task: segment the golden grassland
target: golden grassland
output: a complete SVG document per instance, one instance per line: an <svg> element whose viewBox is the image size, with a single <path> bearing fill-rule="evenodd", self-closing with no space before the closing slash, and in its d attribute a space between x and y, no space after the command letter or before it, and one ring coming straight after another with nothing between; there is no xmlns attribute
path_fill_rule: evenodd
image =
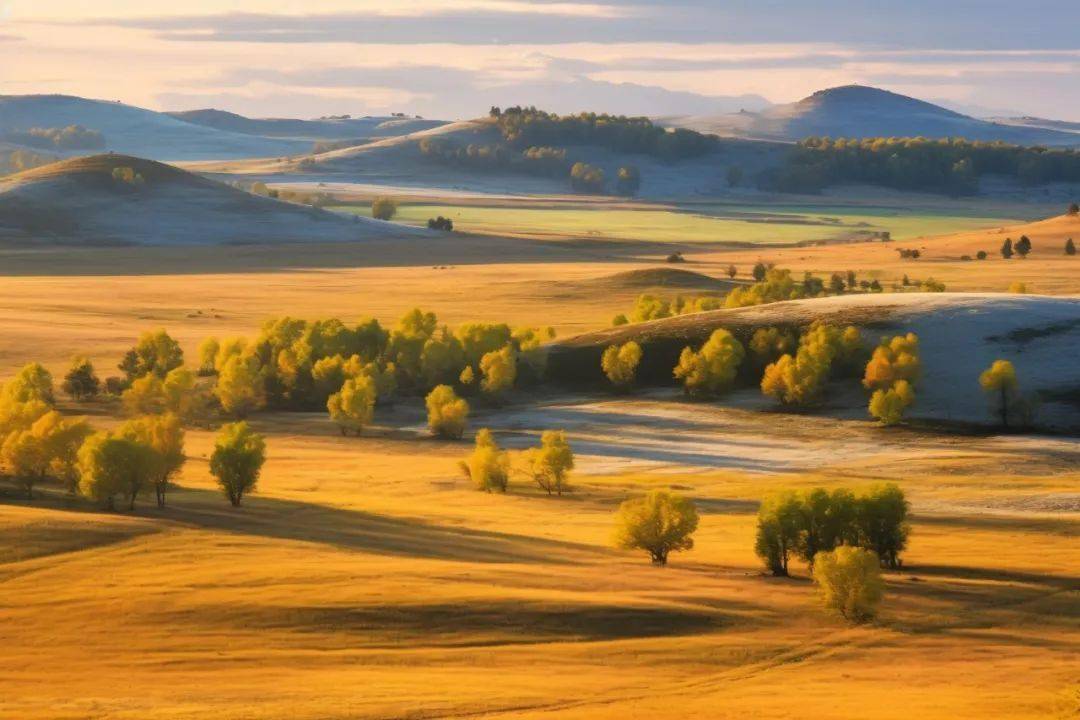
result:
<svg viewBox="0 0 1080 720"><path fill-rule="evenodd" d="M519 480L507 496L473 491L454 467L469 445L422 438L420 403L407 400L362 438L341 438L322 414L268 412L252 421L268 437L269 459L257 493L233 510L210 482L211 429L189 431L186 465L164 511L143 500L135 514L105 514L54 489L30 503L5 488L0 500L0 719L153 718L711 718L1067 718L1080 711L1076 670L1080 643L1080 516L1053 504L1078 492L1080 451L1072 441L888 432L857 422L800 418L801 427L827 444L861 433L880 439L880 451L856 457L822 455L819 461L767 474L693 468L617 473L598 458L581 457L573 495L551 499ZM661 250L649 245L551 245L514 241L456 237L430 247L384 245L253 248L0 251L0 378L28 360L41 360L59 374L76 351L92 356L104 377L142 330L165 326L191 352L204 336L252 335L269 315L393 319L415 305L435 310L446 323L477 320L552 325L563 335L605 326L642 288L592 282L624 270L654 266ZM763 494L778 487L857 486L883 480L899 481L913 502L914 526L903 572L890 573L881 618L867 627L850 627L820 611L803 567L789 581L765 577L753 552L754 513ZM976 246L995 252L1003 235L993 230L925 240L924 259L900 262L893 247L916 243L867 243L751 251L694 250L685 267L714 275L733 261L744 274L759 257L799 271L855 270L885 282L933 275L955 289L1003 290L1015 278L1052 293L1080 293L1080 259L1061 256L1057 234L1073 232L1077 219L1060 218L1024 228L1036 246L1028 260L959 261ZM673 556L664 570L609 546L614 512L622 498L665 486L694 498L703 516L694 551ZM778 426L768 414L730 411L749 441L771 436ZM64 405L104 427L120 420L115 404Z"/></svg>
<svg viewBox="0 0 1080 720"><path fill-rule="evenodd" d="M12 500L0 507L0 577L5 609L0 716L25 718L288 717L309 718L494 717L859 717L871 703L880 717L1066 717L1074 711L1078 584L1075 515L981 511L965 505L989 494L1050 495L1076 488L1075 456L1064 459L982 438L964 442L962 455L901 453L886 440L875 463L813 468L798 474L748 474L720 471L654 475L576 476L573 496L551 499L520 483L506 496L475 493L454 470L464 445L403 437L400 429L381 427L365 438L341 438L317 415L269 415L255 422L270 438L271 456L258 492L239 510L230 509L211 484L206 461L213 435L202 430L190 433L188 463L166 510L144 507L134 516L101 514L59 495L30 504ZM756 501L772 487L820 484L857 486L882 479L901 480L916 506L916 519L905 571L889 575L887 600L880 620L867 628L850 628L819 611L803 568L790 581L764 577L751 550ZM657 570L641 556L608 549L613 513L620 499L650 487L672 487L695 498L704 514L695 549ZM987 473L985 465L1008 459L1023 468L1021 475Z"/></svg>

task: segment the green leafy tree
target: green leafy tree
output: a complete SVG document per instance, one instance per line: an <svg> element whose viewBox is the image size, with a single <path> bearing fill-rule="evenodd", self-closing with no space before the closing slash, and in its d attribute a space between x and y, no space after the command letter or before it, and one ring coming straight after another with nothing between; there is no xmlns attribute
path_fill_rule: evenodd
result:
<svg viewBox="0 0 1080 720"><path fill-rule="evenodd" d="M149 449L153 455L149 460L158 508L165 507L167 494L173 477L182 467L186 460L184 449L185 432L180 417L174 413L167 413L162 415L149 415L127 421L118 431L118 435Z"/></svg>
<svg viewBox="0 0 1080 720"><path fill-rule="evenodd" d="M856 502L856 511L857 543L852 543L873 551L886 567L896 569L901 566L900 553L906 548L910 530L908 519L910 506L903 492L897 485L890 483L876 484L860 495Z"/></svg>
<svg viewBox="0 0 1080 720"><path fill-rule="evenodd" d="M1000 250L1000 253L1004 259L1008 260L1012 257L1014 253L1014 249L1013 244L1011 238L1007 238L1004 242Z"/></svg>
<svg viewBox="0 0 1080 720"><path fill-rule="evenodd" d="M81 401L95 398L99 394L101 383L94 370L92 363L84 357L77 357L73 359L71 367L65 377L62 386L62 390L75 401Z"/></svg>
<svg viewBox="0 0 1080 720"><path fill-rule="evenodd" d="M788 576L789 557L797 550L802 530L801 500L795 492L788 490L774 493L764 498L759 508L755 546L755 552L764 562L774 576Z"/></svg>
<svg viewBox="0 0 1080 720"><path fill-rule="evenodd" d="M142 334L134 347L126 353L119 367L129 382L152 372L162 378L170 371L183 364L183 352L178 343L164 329Z"/></svg>
<svg viewBox="0 0 1080 720"><path fill-rule="evenodd" d="M1065 243L1064 251L1067 256L1076 256L1076 248L1074 242L1072 238L1068 238Z"/></svg>
<svg viewBox="0 0 1080 720"><path fill-rule="evenodd" d="M699 518L693 502L686 498L662 490L652 490L645 497L625 500L618 509L614 539L615 546L622 549L639 549L648 552L653 563L658 566L666 565L670 552L690 550L694 544L692 536L698 526Z"/></svg>
<svg viewBox="0 0 1080 720"><path fill-rule="evenodd" d="M233 507L239 507L244 495L255 490L261 471L266 459L266 444L264 438L249 427L247 423L242 421L223 426L216 440L215 447L210 459L210 469Z"/></svg>
<svg viewBox="0 0 1080 720"><path fill-rule="evenodd" d="M129 510L133 510L138 496L145 486L153 482L158 466L158 460L150 447L138 441L122 436L100 432L88 437L78 452L79 486L83 494L103 504L110 510L115 509L115 500L118 495L125 498Z"/></svg>
<svg viewBox="0 0 1080 720"><path fill-rule="evenodd" d="M52 374L39 363L34 362L23 366L13 378L2 386L0 394L14 402L23 403L37 401L50 406L55 403Z"/></svg>

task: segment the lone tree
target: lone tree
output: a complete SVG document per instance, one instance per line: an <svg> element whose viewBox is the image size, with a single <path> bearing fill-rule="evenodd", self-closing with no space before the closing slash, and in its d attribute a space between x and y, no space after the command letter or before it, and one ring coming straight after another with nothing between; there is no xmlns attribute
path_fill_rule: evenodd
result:
<svg viewBox="0 0 1080 720"><path fill-rule="evenodd" d="M1007 260L1011 258L1014 253L1013 244L1011 238L1007 238L1004 242L1001 248L1000 252L1003 258Z"/></svg>
<svg viewBox="0 0 1080 720"><path fill-rule="evenodd" d="M1065 243L1064 248L1065 255L1072 256L1076 255L1076 248L1074 242L1072 238L1068 238Z"/></svg>
<svg viewBox="0 0 1080 720"><path fill-rule="evenodd" d="M452 387L445 385L438 385L427 395L425 401L428 413L428 426L432 433L439 437L450 439L460 439L465 429L470 408L467 401L457 396Z"/></svg>
<svg viewBox="0 0 1080 720"><path fill-rule="evenodd" d="M601 367L606 376L615 388L621 391L629 389L634 383L637 368L643 355L640 345L632 340L622 345L612 345L606 348L602 355L601 362Z"/></svg>
<svg viewBox="0 0 1080 720"><path fill-rule="evenodd" d="M662 490L652 490L644 497L624 501L619 507L614 538L615 545L622 549L639 549L647 551L654 565L665 566L670 552L689 550L693 548L693 534L698 527L699 517L693 502L686 498Z"/></svg>
<svg viewBox="0 0 1080 720"><path fill-rule="evenodd" d="M772 494L764 498L759 508L755 546L755 552L765 563L774 576L788 576L789 557L798 545L802 526L801 503L796 493L789 490Z"/></svg>
<svg viewBox="0 0 1080 720"><path fill-rule="evenodd" d="M563 430L547 430L542 433L540 447L529 449L525 458L529 474L541 489L549 495L556 494L561 496L564 491L569 491L567 480L568 472L574 468L574 455Z"/></svg>
<svg viewBox="0 0 1080 720"><path fill-rule="evenodd" d="M72 360L72 365L62 384L62 390L75 401L80 401L95 398L100 390L100 381L95 373L92 363L84 357L77 357Z"/></svg>
<svg viewBox="0 0 1080 720"><path fill-rule="evenodd" d="M1019 386L1014 366L1010 361L999 359L993 362L991 366L980 375L979 382L984 391L993 398L993 402L998 405L997 410L1000 414L1002 427L1009 428L1009 411L1018 401Z"/></svg>
<svg viewBox="0 0 1080 720"><path fill-rule="evenodd" d="M753 266L752 275L755 281L760 282L764 281L768 268L763 262L759 261Z"/></svg>
<svg viewBox="0 0 1080 720"><path fill-rule="evenodd" d="M254 491L263 465L266 458L266 446L264 438L252 430L246 422L241 421L223 426L218 436L210 461L210 469L233 507L239 507L245 493Z"/></svg>
<svg viewBox="0 0 1080 720"><path fill-rule="evenodd" d="M861 623L874 619L883 596L883 585L877 555L872 551L857 547L841 546L832 551L820 553L813 569L813 578L818 587L821 600L825 608L836 612L850 622Z"/></svg>
<svg viewBox="0 0 1080 720"><path fill-rule="evenodd" d="M387 221L391 220L396 214L398 206L396 201L388 197L378 197L373 200L371 207L372 217L376 219Z"/></svg>
<svg viewBox="0 0 1080 720"><path fill-rule="evenodd" d="M489 493L493 491L505 492L508 486L510 463L508 454L499 448L490 429L482 428L477 432L474 450L466 460L461 461L460 466L467 478L473 482L476 488Z"/></svg>
<svg viewBox="0 0 1080 720"><path fill-rule="evenodd" d="M737 275L738 271L735 265L731 264L726 270L726 274L728 275L729 279L734 279Z"/></svg>

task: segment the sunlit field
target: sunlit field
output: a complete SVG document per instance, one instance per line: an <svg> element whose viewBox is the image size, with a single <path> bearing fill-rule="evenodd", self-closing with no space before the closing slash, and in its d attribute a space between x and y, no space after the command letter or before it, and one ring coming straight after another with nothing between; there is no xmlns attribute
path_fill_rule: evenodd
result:
<svg viewBox="0 0 1080 720"><path fill-rule="evenodd" d="M594 203L588 206L568 202L537 208L524 199L517 208L512 201L502 201L497 206L413 204L402 204L394 220L423 227L429 218L444 216L453 220L457 229L464 232L543 239L592 239L690 244L707 243L739 245L789 245L865 238L886 231L896 240L973 230L1016 222L1018 217L1009 213L1017 208L965 207L960 204L936 208L821 206L810 205L694 204L663 206L640 204L627 208ZM368 206L343 206L336 209L367 215Z"/></svg>

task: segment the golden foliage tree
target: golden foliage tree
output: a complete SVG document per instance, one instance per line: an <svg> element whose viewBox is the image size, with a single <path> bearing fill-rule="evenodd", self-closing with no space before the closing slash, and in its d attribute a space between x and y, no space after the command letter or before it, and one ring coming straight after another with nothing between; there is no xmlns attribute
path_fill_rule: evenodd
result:
<svg viewBox="0 0 1080 720"><path fill-rule="evenodd" d="M560 496L569 489L567 481L569 472L574 466L574 455L563 430L547 430L542 433L540 446L529 450L525 456L527 471L540 488L546 491L548 495L555 494Z"/></svg>
<svg viewBox="0 0 1080 720"><path fill-rule="evenodd" d="M693 502L686 498L662 490L652 490L644 497L624 501L620 506L617 515L614 542L617 547L624 549L640 549L648 552L654 565L665 566L670 552L693 549L693 535L699 523L699 517Z"/></svg>
<svg viewBox="0 0 1080 720"><path fill-rule="evenodd" d="M497 397L513 387L517 377L517 353L512 345L508 344L501 349L487 353L480 359L480 368L482 376L481 385L483 392L492 397Z"/></svg>
<svg viewBox="0 0 1080 720"><path fill-rule="evenodd" d="M813 568L813 579L817 585L823 606L838 613L849 622L858 623L869 621L875 617L884 593L879 560L875 552L863 548L848 546L841 546L832 551L818 553Z"/></svg>
<svg viewBox="0 0 1080 720"><path fill-rule="evenodd" d="M158 507L164 507L166 503L166 496L172 478L181 468L187 459L184 453L185 433L180 416L170 412L162 415L149 415L127 421L118 431L119 436L140 444L150 449L153 454L151 466L153 473L152 477Z"/></svg>
<svg viewBox="0 0 1080 720"><path fill-rule="evenodd" d="M467 401L457 396L452 387L445 385L438 385L426 396L425 401L428 413L428 426L432 433L437 436L450 439L459 439L464 432L466 426L470 408Z"/></svg>
<svg viewBox="0 0 1080 720"><path fill-rule="evenodd" d="M234 355L228 359L220 369L214 393L226 413L235 417L243 418L254 411L266 406L266 395L263 375L258 366L258 360L252 356Z"/></svg>
<svg viewBox="0 0 1080 720"><path fill-rule="evenodd" d="M606 348L601 357L601 368L614 387L621 390L625 390L633 385L637 368L643 356L642 347L636 342L630 341L622 345L612 345Z"/></svg>
<svg viewBox="0 0 1080 720"><path fill-rule="evenodd" d="M915 395L912 385L906 380L898 380L888 389L876 389L870 399L868 409L871 416L879 420L884 426L891 426L900 422L907 409L914 403Z"/></svg>
<svg viewBox="0 0 1080 720"><path fill-rule="evenodd" d="M684 348L674 371L674 377L682 381L687 395L694 397L704 397L716 394L731 385L745 354L742 344L727 330L717 329L697 353L690 347Z"/></svg>
<svg viewBox="0 0 1080 720"><path fill-rule="evenodd" d="M376 385L369 375L361 375L344 381L339 391L331 395L326 402L330 418L339 428L343 437L350 429L359 437L363 428L372 422L377 394Z"/></svg>
<svg viewBox="0 0 1080 720"><path fill-rule="evenodd" d="M508 486L510 462L508 453L500 449L489 429L483 428L477 432L474 449L467 459L461 462L461 467L464 473L474 484L477 489L487 492L505 492Z"/></svg>
<svg viewBox="0 0 1080 720"><path fill-rule="evenodd" d="M1014 409L1019 399L1019 383L1014 365L1010 361L999 359L993 362L990 367L980 375L979 380L980 385L998 407L1002 426L1008 429L1009 423L1010 411Z"/></svg>

